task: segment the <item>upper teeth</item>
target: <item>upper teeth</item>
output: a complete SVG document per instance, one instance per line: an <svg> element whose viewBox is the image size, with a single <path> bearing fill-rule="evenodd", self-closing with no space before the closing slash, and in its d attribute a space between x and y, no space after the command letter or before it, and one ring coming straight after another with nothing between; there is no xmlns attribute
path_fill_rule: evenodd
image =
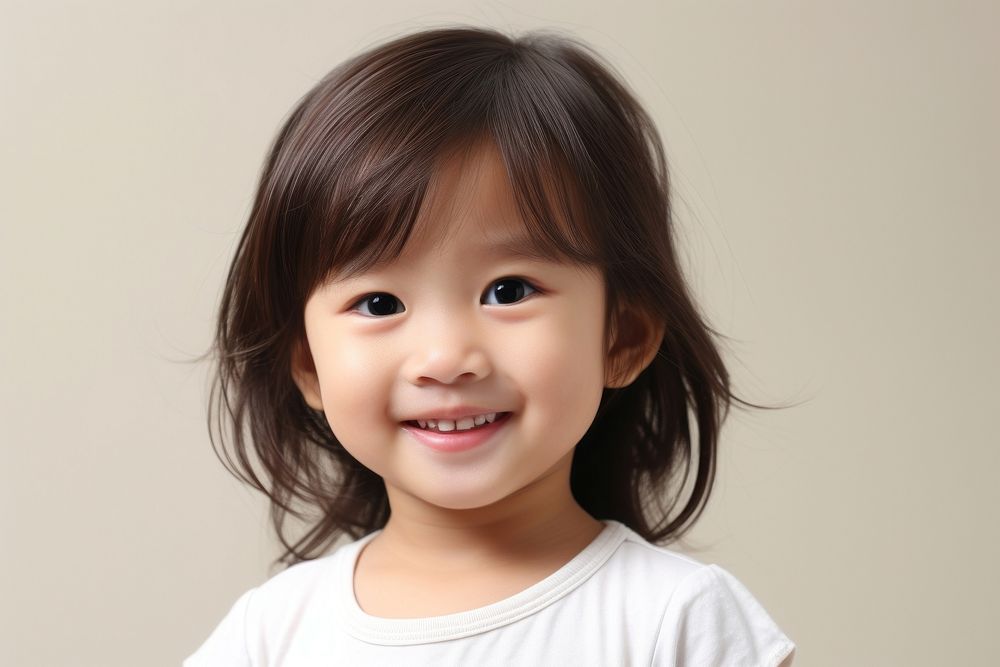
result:
<svg viewBox="0 0 1000 667"><path fill-rule="evenodd" d="M488 422L494 422L497 413L489 413L487 414L466 417L456 420L441 419L437 420L432 419L428 420L416 420L421 428L432 429L444 432L470 429Z"/></svg>

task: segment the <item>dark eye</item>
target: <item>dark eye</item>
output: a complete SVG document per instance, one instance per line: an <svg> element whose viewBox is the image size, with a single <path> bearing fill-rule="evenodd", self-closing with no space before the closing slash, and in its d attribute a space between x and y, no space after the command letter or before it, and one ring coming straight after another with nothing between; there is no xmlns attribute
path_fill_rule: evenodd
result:
<svg viewBox="0 0 1000 667"><path fill-rule="evenodd" d="M485 292L483 303L490 305L506 305L515 303L523 299L530 294L538 290L525 280L517 278L504 278L494 282Z"/></svg>
<svg viewBox="0 0 1000 667"><path fill-rule="evenodd" d="M402 304L395 296L385 293L376 293L364 297L354 304L351 308L367 316L382 317L396 314L405 310L402 306Z"/></svg>

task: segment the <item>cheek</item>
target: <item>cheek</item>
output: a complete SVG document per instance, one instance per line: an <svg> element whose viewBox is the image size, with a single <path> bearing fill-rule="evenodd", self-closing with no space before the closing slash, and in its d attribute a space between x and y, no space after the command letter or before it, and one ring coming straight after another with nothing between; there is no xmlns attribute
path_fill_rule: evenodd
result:
<svg viewBox="0 0 1000 667"><path fill-rule="evenodd" d="M388 385L391 381L375 362L370 347L351 344L348 337L339 337L340 344L326 345L314 354L326 417L334 433L349 451L363 443L366 434L370 435L376 425L383 423L386 412L385 398L388 394Z"/></svg>
<svg viewBox="0 0 1000 667"><path fill-rule="evenodd" d="M558 424L576 437L582 436L596 412L604 386L604 363L602 335L603 313L596 309L578 308L566 310L551 320L540 322L526 338L517 337L520 342L519 350L510 352L517 365L518 383L524 392L528 407L536 406L538 417Z"/></svg>

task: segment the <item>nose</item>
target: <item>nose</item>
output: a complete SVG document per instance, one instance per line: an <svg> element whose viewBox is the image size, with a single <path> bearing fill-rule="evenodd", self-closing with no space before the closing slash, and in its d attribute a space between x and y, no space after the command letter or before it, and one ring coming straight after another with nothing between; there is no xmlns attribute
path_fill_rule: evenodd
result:
<svg viewBox="0 0 1000 667"><path fill-rule="evenodd" d="M411 352L404 366L403 374L410 383L418 386L436 383L445 384L460 384L478 381L489 376L494 371L485 344L474 323L451 318L442 318L435 325L416 328L412 331Z"/></svg>

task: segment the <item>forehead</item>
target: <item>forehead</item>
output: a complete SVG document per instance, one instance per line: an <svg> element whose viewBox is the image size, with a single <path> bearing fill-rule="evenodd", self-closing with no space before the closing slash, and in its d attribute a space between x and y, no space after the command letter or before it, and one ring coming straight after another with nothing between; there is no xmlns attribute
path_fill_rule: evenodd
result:
<svg viewBox="0 0 1000 667"><path fill-rule="evenodd" d="M501 153L491 141L482 141L449 152L442 157L431 178L408 245L415 250L438 246L456 235L477 240L487 244L514 245L526 250L532 246L526 224L519 212L515 195Z"/></svg>
<svg viewBox="0 0 1000 667"><path fill-rule="evenodd" d="M336 215L329 215L332 244L323 244L340 254L323 263L329 268L319 283L335 282L397 262L439 253L446 242L448 253L488 251L491 257L503 256L572 264L597 265L600 259L593 230L579 222L585 218L573 194L577 189L561 181L557 187L550 170L543 169L533 155L523 155L516 150L508 163L491 135L477 140L461 141L443 146L430 162L423 188L408 190L404 179L388 182L383 180L368 198L376 207L362 210L354 224L340 224Z"/></svg>

